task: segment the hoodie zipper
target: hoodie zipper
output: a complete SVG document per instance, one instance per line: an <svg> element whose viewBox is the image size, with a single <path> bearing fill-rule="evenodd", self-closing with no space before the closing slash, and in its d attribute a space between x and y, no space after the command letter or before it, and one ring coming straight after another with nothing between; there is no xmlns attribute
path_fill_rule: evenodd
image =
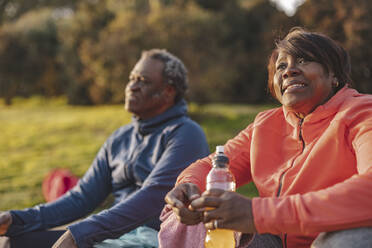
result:
<svg viewBox="0 0 372 248"><path fill-rule="evenodd" d="M302 125L304 120L305 119L301 118L298 125L299 125L299 139L302 143L302 147L301 154L304 150L305 146L305 142L302 135ZM294 161L293 159L291 166L285 171L281 174L279 181L279 187L276 196L278 197L280 196L283 180L285 174L289 169L293 167ZM288 234L284 233L282 241L283 243L284 248L287 248L287 235Z"/></svg>
<svg viewBox="0 0 372 248"><path fill-rule="evenodd" d="M299 139L302 143L302 149L301 154L304 150L305 146L305 142L302 135L302 126L304 119L300 119L299 126Z"/></svg>

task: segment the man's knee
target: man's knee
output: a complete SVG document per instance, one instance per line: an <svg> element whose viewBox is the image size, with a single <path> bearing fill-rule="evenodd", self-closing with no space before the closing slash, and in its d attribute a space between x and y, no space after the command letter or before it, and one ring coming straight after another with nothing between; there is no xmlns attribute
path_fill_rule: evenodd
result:
<svg viewBox="0 0 372 248"><path fill-rule="evenodd" d="M356 248L372 248L372 227L365 227L363 228L359 228L336 231L332 232L322 233L316 238L311 247L312 248L351 248L349 247Z"/></svg>
<svg viewBox="0 0 372 248"><path fill-rule="evenodd" d="M9 242L9 238L7 237L0 236L0 248L9 248L10 246Z"/></svg>

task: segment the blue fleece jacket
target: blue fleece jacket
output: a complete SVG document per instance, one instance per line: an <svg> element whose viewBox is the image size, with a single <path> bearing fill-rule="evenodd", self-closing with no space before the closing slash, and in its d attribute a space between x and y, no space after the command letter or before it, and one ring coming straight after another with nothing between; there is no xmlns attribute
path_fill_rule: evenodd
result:
<svg viewBox="0 0 372 248"><path fill-rule="evenodd" d="M209 150L205 136L201 128L187 116L187 109L185 101L181 100L165 112L149 120L139 120L133 117L132 122L116 130L107 140L101 148L91 166L75 187L55 202L40 205L28 209L11 211L13 222L6 235L13 236L31 231L44 229L65 224L83 217L90 213L105 200L111 192L114 196L115 202L111 208L90 216L68 227L79 247L91 247L94 243L119 237L141 225L145 225L158 230L160 226L159 215L165 203L164 198L166 194L173 186L179 173L191 163L198 159L209 155Z"/></svg>

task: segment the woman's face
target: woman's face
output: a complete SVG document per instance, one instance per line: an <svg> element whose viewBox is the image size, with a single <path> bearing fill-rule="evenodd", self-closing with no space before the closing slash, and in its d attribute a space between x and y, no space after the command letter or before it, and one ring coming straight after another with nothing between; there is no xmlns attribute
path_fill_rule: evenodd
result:
<svg viewBox="0 0 372 248"><path fill-rule="evenodd" d="M274 90L277 98L283 106L297 113L301 117L303 117L310 113L318 106L326 102L333 94L333 89L332 85L338 80L334 76L333 72L326 73L322 65L316 62L311 61L307 61L302 58L297 58L282 51L279 51L278 58L275 64L275 71L273 81Z"/></svg>

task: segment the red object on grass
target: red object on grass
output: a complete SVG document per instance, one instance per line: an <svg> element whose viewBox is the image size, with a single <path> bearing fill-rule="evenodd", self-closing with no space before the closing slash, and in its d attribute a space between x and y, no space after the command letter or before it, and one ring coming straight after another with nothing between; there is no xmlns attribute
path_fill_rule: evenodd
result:
<svg viewBox="0 0 372 248"><path fill-rule="evenodd" d="M53 170L47 174L43 181L42 185L42 189L43 195L46 201L49 202L55 201L57 199L69 190L75 186L79 179L79 178L74 175L67 169L55 169Z"/></svg>

